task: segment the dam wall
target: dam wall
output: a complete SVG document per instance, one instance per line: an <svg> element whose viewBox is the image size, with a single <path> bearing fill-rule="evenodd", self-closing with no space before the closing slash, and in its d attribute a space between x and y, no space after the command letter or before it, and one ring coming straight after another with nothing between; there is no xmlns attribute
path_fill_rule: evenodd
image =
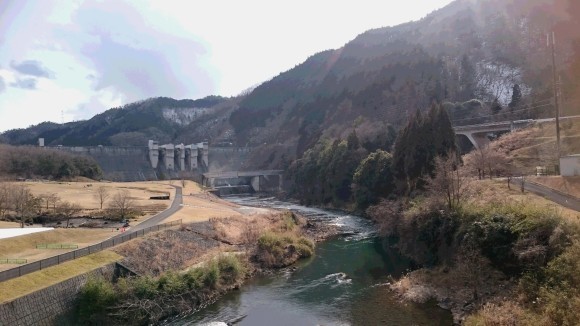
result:
<svg viewBox="0 0 580 326"><path fill-rule="evenodd" d="M158 180L157 171L151 165L149 159L149 150L147 146L139 147L120 147L106 146L84 147L70 147L58 146L56 149L91 157L98 163L102 170L104 179L112 181L133 181Z"/></svg>
<svg viewBox="0 0 580 326"><path fill-rule="evenodd" d="M251 152L251 148L225 147L211 147L205 142L186 145L182 144L161 144L151 139L146 146L133 146L129 147L111 146L60 146L51 148L81 155L89 156L96 160L103 172L103 179L120 182L173 179L179 179L184 178L198 180L202 173L217 171L234 171L247 169L246 163ZM41 139L38 144L42 144Z"/></svg>

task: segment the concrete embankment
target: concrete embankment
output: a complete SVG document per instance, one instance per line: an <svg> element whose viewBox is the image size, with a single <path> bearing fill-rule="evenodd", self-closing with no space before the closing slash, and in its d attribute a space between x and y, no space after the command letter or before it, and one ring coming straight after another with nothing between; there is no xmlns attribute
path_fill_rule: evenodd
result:
<svg viewBox="0 0 580 326"><path fill-rule="evenodd" d="M0 305L0 325L5 326L50 325L58 325L60 320L71 310L77 297L78 292L90 277L102 276L106 279L112 280L116 271L116 264L112 263L85 274L79 275L64 281Z"/></svg>

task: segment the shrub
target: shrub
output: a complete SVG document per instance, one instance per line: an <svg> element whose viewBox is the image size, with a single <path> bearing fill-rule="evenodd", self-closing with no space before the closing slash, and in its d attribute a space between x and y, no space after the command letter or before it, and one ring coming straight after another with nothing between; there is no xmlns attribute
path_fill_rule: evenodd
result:
<svg viewBox="0 0 580 326"><path fill-rule="evenodd" d="M137 298L144 299L151 299L159 294L157 281L153 278L148 276L141 276L133 279L131 283L133 290L132 292L136 295Z"/></svg>
<svg viewBox="0 0 580 326"><path fill-rule="evenodd" d="M313 255L314 244L309 240L303 237L298 237L287 234L282 235L269 232L262 234L258 240L257 252L256 256L258 261L265 267L281 267L286 266L294 262L296 259L309 257Z"/></svg>
<svg viewBox="0 0 580 326"><path fill-rule="evenodd" d="M188 288L187 282L185 277L174 272L168 272L161 276L158 281L158 288L162 293L169 294L179 294L185 292Z"/></svg>
<svg viewBox="0 0 580 326"><path fill-rule="evenodd" d="M217 262L220 272L221 277L221 281L225 284L232 284L245 276L246 272L246 267L243 265L238 257L232 254L218 257Z"/></svg>
<svg viewBox="0 0 580 326"><path fill-rule="evenodd" d="M515 302L509 301L508 301L497 304L491 303L485 304L480 311L473 315L466 318L464 325L469 326L506 326L529 325L542 325L541 321L536 316L525 310Z"/></svg>
<svg viewBox="0 0 580 326"><path fill-rule="evenodd" d="M203 284L208 287L212 289L216 289L218 286L220 278L220 270L218 265L215 261L211 261L207 266L203 267L204 271L204 273Z"/></svg>
<svg viewBox="0 0 580 326"><path fill-rule="evenodd" d="M78 322L82 324L101 324L106 316L106 310L117 302L119 298L112 284L102 277L91 277L83 287L80 292L78 302L78 309L77 314Z"/></svg>

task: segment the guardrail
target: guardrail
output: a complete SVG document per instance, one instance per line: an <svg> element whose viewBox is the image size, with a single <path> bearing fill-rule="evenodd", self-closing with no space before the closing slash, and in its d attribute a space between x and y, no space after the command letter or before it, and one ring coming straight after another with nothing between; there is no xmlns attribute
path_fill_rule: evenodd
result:
<svg viewBox="0 0 580 326"><path fill-rule="evenodd" d="M164 230L182 223L182 219L179 220L165 223L132 232L128 232L121 236L112 238L90 246L75 250L55 256L37 261L25 264L24 265L0 272L0 282L1 282L40 270L53 266L91 254L98 252L136 238L141 237L151 232Z"/></svg>

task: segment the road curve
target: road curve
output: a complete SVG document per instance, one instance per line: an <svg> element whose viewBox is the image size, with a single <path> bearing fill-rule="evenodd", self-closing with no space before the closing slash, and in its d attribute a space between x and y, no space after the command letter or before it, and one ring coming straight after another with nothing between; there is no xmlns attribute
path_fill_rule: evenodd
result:
<svg viewBox="0 0 580 326"><path fill-rule="evenodd" d="M566 194L560 192L539 184L527 181L525 181L524 185L524 189L541 196L552 201L570 209L580 212L580 200L576 198ZM518 179L513 180L519 185L521 185L521 181L522 180Z"/></svg>
<svg viewBox="0 0 580 326"><path fill-rule="evenodd" d="M144 229L158 224L176 212L181 209L183 200L182 195L182 188L179 186L172 186L176 189L174 198L170 207L163 211L153 216L139 224L127 230L128 233L130 233ZM121 236L125 234L122 233L116 236Z"/></svg>

